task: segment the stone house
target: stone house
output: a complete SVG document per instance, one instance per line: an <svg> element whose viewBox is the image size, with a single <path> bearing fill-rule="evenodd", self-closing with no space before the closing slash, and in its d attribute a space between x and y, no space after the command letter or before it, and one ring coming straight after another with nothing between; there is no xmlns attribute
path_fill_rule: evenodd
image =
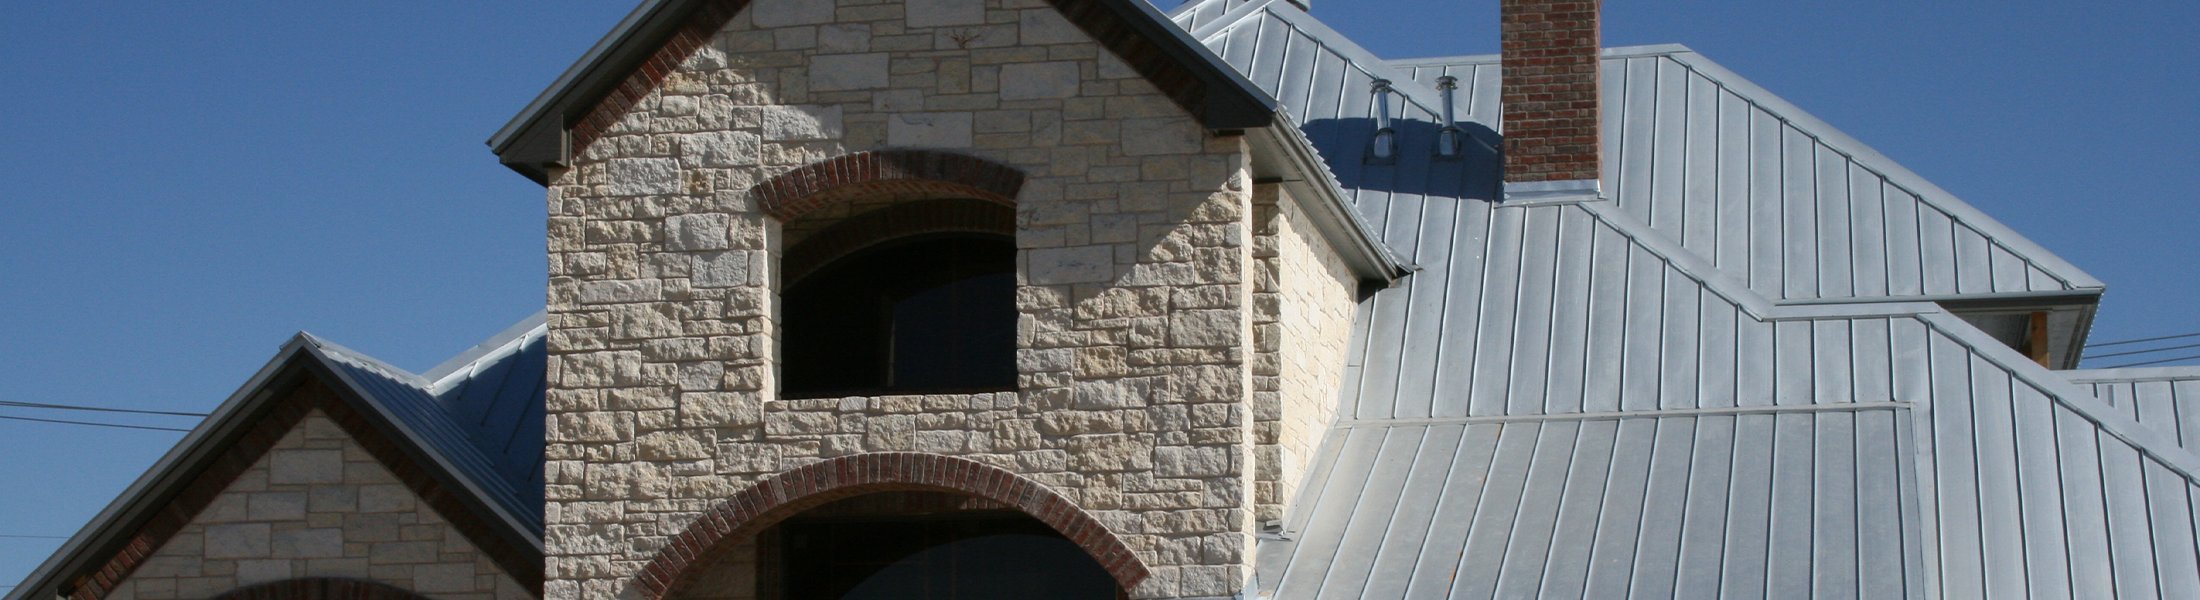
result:
<svg viewBox="0 0 2200 600"><path fill-rule="evenodd" d="M1927 181L1696 53L1677 46L1599 49L1597 2L1502 0L1505 55L1386 61L1324 26L1298 0L1201 0L1163 13L1139 0L648 0L490 141L503 163L546 186L550 210L547 312L421 375L303 334L8 599L189 597L748 598L1182 598L2200 596L2194 455L2175 398L2200 392L2200 369L2073 370L2104 285Z"/></svg>

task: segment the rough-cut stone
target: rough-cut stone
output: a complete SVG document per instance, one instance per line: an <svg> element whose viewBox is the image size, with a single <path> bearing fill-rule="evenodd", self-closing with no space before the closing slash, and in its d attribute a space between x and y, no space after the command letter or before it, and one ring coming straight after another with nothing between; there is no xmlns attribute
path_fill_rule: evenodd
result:
<svg viewBox="0 0 2200 600"><path fill-rule="evenodd" d="M1277 399L1251 371L1264 365L1253 329L1256 257L1246 147L1234 138L1211 138L1199 121L1046 4L947 0L875 3L849 0L806 7L767 3L729 21L708 44L718 54L693 57L617 120L552 182L550 463L546 465L548 596L562 600L631 596L634 571L705 510L773 473L859 452L918 451L965 457L1012 470L1074 501L1123 539L1153 576L1129 592L1141 599L1236 594L1249 574L1255 496L1274 492L1273 476L1254 473L1256 436L1254 403ZM1025 178L1015 193L1017 390L1004 393L790 399L780 393L782 258L834 225L904 202L955 193L914 183L850 187L871 164L840 171L801 169L863 152L899 147L942 148L1015 169ZM680 160L674 193L618 195L611 161L668 158ZM711 597L754 598L757 558L752 546L704 567ZM790 181L824 202L793 219L769 216L750 187L792 173ZM660 298L602 302L638 296L593 282L657 280ZM754 133L754 162L739 156L746 138L697 137L714 132ZM706 215L724 215L724 240L695 233L722 229Z"/></svg>
<svg viewBox="0 0 2200 600"><path fill-rule="evenodd" d="M831 22L835 15L835 3L816 0L751 0L749 9L751 17L758 27L778 27L794 25L811 25Z"/></svg>
<svg viewBox="0 0 2200 600"><path fill-rule="evenodd" d="M703 168L754 165L759 159L758 150L761 139L759 134L742 131L712 131L686 135L679 138L681 155L686 166Z"/></svg>
<svg viewBox="0 0 2200 600"><path fill-rule="evenodd" d="M766 141L815 140L838 138L843 132L843 108L837 105L828 107L804 106L770 106L760 112L761 136Z"/></svg>
<svg viewBox="0 0 2200 600"><path fill-rule="evenodd" d="M824 55L815 57L809 73L811 91L840 91L870 89L885 87L888 81L888 55L884 53L866 53L868 54Z"/></svg>
<svg viewBox="0 0 2200 600"><path fill-rule="evenodd" d="M344 479L344 462L341 452L332 450L287 450L278 450L273 453L272 467L268 476L270 483L283 484L339 483Z"/></svg>
<svg viewBox="0 0 2200 600"><path fill-rule="evenodd" d="M948 113L917 113L899 114L889 117L887 142L889 146L921 148L965 148L972 145L973 133L973 115L967 112L952 112Z"/></svg>
<svg viewBox="0 0 2200 600"><path fill-rule="evenodd" d="M1060 99L1077 96L1083 81L1076 62L1060 61L1054 62L1011 64L1002 66L1000 96L1005 100Z"/></svg>
<svg viewBox="0 0 2200 600"><path fill-rule="evenodd" d="M612 195L623 196L658 195L678 192L681 188L677 161L672 159L650 158L613 160L609 165L611 176L609 191Z"/></svg>
<svg viewBox="0 0 2200 600"><path fill-rule="evenodd" d="M1033 283L1043 285L1108 282L1114 278L1114 251L1112 247L1095 245L1067 248L1036 249L1030 252L1030 277Z"/></svg>
<svg viewBox="0 0 2200 600"><path fill-rule="evenodd" d="M667 219L667 249L677 251L720 250L730 248L730 216L723 214L676 215ZM584 296L587 289L584 284Z"/></svg>
<svg viewBox="0 0 2200 600"><path fill-rule="evenodd" d="M908 26L912 28L927 28L947 26L976 25L985 23L986 0L907 0L905 8Z"/></svg>

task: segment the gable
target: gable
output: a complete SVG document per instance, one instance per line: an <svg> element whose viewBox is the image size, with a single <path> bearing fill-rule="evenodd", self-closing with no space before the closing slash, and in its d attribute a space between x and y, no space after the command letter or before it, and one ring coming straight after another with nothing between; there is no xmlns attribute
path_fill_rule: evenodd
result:
<svg viewBox="0 0 2200 600"><path fill-rule="evenodd" d="M789 23L817 23L834 19L801 0L652 0L637 8L612 32L489 141L504 163L538 182L547 183L549 172L592 142L624 112L662 83L665 77L707 43L713 33L746 8L789 17ZM1078 29L1099 43L1211 130L1249 129L1269 125L1274 114L1273 101L1168 22L1144 0L1049 0L1048 4ZM965 11L946 9L982 0L924 2L927 14L951 14ZM1006 2L1007 6L1024 7L1027 2ZM971 24L984 24L986 16Z"/></svg>
<svg viewBox="0 0 2200 600"><path fill-rule="evenodd" d="M155 469L173 477L148 493L118 500L118 504L145 506L133 518L91 525L105 542L65 547L67 571L42 573L58 593L81 600L112 597L158 596L160 590L195 597L220 593L234 587L297 577L344 576L376 579L418 591L493 592L506 597L527 597L539 583L539 553L511 544L491 531L437 476L419 467L403 446L380 432L317 376L294 372L276 392L259 394L263 405L236 417L222 439L197 438L194 463ZM383 543L382 561L399 552L423 567L376 571L367 559L372 549ZM403 542L435 540L433 549ZM477 577L496 574L496 581L482 586Z"/></svg>
<svg viewBox="0 0 2200 600"><path fill-rule="evenodd" d="M401 475L406 467L386 465L327 410L281 410L262 423L255 440L239 444L231 453L240 471L215 470L202 475L172 509L140 530L136 538L149 551L103 595L92 593L98 586L80 588L74 598L205 598L248 586L307 578L328 578L372 581L430 597L477 594L503 599L532 598L526 586L510 576ZM286 406L325 405L330 390L310 385L293 396Z"/></svg>

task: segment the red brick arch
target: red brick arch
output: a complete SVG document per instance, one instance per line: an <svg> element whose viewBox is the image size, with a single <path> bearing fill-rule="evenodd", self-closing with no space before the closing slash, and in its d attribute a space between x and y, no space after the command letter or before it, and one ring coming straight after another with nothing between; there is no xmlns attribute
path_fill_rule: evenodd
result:
<svg viewBox="0 0 2200 600"><path fill-rule="evenodd" d="M816 270L835 261L876 245L914 236L945 233L977 233L1011 237L1015 236L1015 215L1013 209L995 203L957 198L902 203L852 217L816 232L787 250L782 259L782 283L789 287Z"/></svg>
<svg viewBox="0 0 2200 600"><path fill-rule="evenodd" d="M968 155L926 150L881 150L844 155L797 168L758 183L750 189L750 195L766 213L786 222L818 208L842 200L881 194L910 193L936 197L967 197L1013 206L1024 181L1024 174L1015 168Z"/></svg>
<svg viewBox="0 0 2200 600"><path fill-rule="evenodd" d="M330 578L300 578L264 583L238 588L211 598L210 600L430 600L425 596L387 584L361 580Z"/></svg>
<svg viewBox="0 0 2200 600"><path fill-rule="evenodd" d="M967 459L924 453L893 452L859 454L835 458L786 471L763 480L723 502L691 523L686 530L676 536L636 575L635 584L645 599L658 600L694 577L691 569L711 563L716 554L788 517L832 501L872 493L898 491L941 491L965 494L1005 504L1038 519L1079 545L1109 572L1124 589L1132 589L1149 575L1148 569L1122 541L1085 511L1038 483L1005 470Z"/></svg>

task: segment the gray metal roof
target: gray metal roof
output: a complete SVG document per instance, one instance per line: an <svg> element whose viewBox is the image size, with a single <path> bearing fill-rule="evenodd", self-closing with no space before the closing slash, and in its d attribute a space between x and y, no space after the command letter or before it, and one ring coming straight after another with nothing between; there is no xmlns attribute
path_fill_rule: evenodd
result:
<svg viewBox="0 0 2200 600"><path fill-rule="evenodd" d="M1877 152L1697 54L1677 45L1610 51L1602 66L1606 122L1604 180L1615 202L1642 221L1773 299L1853 298L2069 291L2103 287L2097 280ZM1466 111L1472 119L1496 126L1498 56L1392 61L1416 80L1432 85L1442 75L1459 77L1462 95L1477 100Z"/></svg>
<svg viewBox="0 0 2200 600"><path fill-rule="evenodd" d="M467 485L539 540L543 527L543 404L546 380L546 319L538 313L468 353L463 363L445 365L430 373L442 376L433 380L389 365L371 357L308 335L317 350L347 383L396 420L425 448L464 478Z"/></svg>
<svg viewBox="0 0 2200 600"><path fill-rule="evenodd" d="M1281 102L1385 243L1419 271L1362 303L1338 418L1305 486L1286 513L1290 539L1260 542L1256 578L1269 597L1764 596L2019 596L2140 597L2200 595L2192 495L2200 457L2179 444L2183 429L2097 398L2093 389L2034 363L1948 312L1940 302L2087 300L2101 284L1931 184L1694 53L1671 45L1607 53L1607 201L1531 206L1498 204L1495 65L1487 58L1384 62L1284 1L1210 0L1175 12L1179 22ZM1461 161L1432 160L1436 92L1421 81L1449 71L1461 77L1462 126L1480 141ZM1373 78L1399 81L1392 111L1404 150L1394 163L1367 162Z"/></svg>
<svg viewBox="0 0 2200 600"><path fill-rule="evenodd" d="M1922 543L1913 524L1919 520L1914 479L1901 472L1910 424L1906 412L1885 404L1856 404L1836 410L1771 411L1569 420L1481 421L1402 425L1370 424L1345 428L1336 436L1286 525L1293 539L1258 546L1261 594L1308 598L1743 597L1900 597L1924 588Z"/></svg>

